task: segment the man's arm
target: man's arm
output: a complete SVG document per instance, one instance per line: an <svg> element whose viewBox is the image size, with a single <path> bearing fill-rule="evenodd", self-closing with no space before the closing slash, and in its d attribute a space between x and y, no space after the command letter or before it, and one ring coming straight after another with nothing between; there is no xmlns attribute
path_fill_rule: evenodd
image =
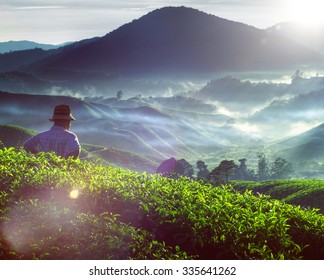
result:
<svg viewBox="0 0 324 280"><path fill-rule="evenodd" d="M81 150L81 146L75 133L73 139L70 140L69 145L69 152L67 153L67 157L69 157L78 158L80 154Z"/></svg>
<svg viewBox="0 0 324 280"><path fill-rule="evenodd" d="M75 150L71 152L67 155L67 159L69 157L73 157L75 159L79 157L81 149L81 147L77 150Z"/></svg>

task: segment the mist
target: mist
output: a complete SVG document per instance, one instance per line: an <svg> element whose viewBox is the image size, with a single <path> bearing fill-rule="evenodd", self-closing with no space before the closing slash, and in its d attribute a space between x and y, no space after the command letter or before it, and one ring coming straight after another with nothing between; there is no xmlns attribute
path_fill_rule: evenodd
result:
<svg viewBox="0 0 324 280"><path fill-rule="evenodd" d="M35 130L37 132L48 129L52 124L49 120L55 105L63 103L69 104L77 121L72 122L71 130L77 134L81 143L101 146L155 158L161 161L171 157L184 158L193 162L200 159L210 163L229 158L236 160L243 157L255 158L257 152L267 151L271 153L272 145L299 135L322 124L324 117L324 110L321 105L324 100L324 78L319 75L304 77L298 71L299 75L284 73L270 76L268 81L266 76L251 74L250 79L235 76L235 73L216 76L210 79L178 80L128 80L122 87L121 78L115 88L107 87L104 92L101 86L89 85L81 89L57 86L48 87L47 94L20 94L0 93L0 110L1 124L16 125ZM273 150L280 153L280 145Z"/></svg>

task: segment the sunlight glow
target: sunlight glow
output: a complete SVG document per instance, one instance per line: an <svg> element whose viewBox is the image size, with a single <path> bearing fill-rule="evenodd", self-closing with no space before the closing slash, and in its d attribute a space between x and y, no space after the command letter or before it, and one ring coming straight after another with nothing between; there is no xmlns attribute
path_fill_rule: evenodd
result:
<svg viewBox="0 0 324 280"><path fill-rule="evenodd" d="M317 23L323 22L323 15L324 1L320 0L288 0L285 8L285 12L288 16L289 17L289 21L296 21L304 23L309 25L316 26Z"/></svg>
<svg viewBox="0 0 324 280"><path fill-rule="evenodd" d="M72 190L69 195L70 198L73 199L77 199L79 195L79 191L77 190Z"/></svg>
<svg viewBox="0 0 324 280"><path fill-rule="evenodd" d="M289 137L291 137L296 136L308 131L313 128L318 126L323 122L319 121L315 121L310 123L308 122L298 122L293 125L292 125L291 129L287 135Z"/></svg>
<svg viewBox="0 0 324 280"><path fill-rule="evenodd" d="M260 132L257 126L256 125L252 125L248 123L238 123L234 125L234 127L246 133L254 134L258 134Z"/></svg>
<svg viewBox="0 0 324 280"><path fill-rule="evenodd" d="M19 10L32 10L47 9L62 9L65 7L63 6L24 6L22 7L17 7L14 9Z"/></svg>

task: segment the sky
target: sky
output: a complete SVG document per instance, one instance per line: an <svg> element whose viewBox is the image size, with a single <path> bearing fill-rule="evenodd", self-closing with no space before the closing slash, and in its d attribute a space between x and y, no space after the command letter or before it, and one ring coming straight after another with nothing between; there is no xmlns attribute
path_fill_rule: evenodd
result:
<svg viewBox="0 0 324 280"><path fill-rule="evenodd" d="M166 0L162 1L144 0L121 0L117 1L103 0L58 0L54 1L46 0L0 0L0 42L23 40L29 40L41 43L57 44L105 35L122 25L140 17L155 9L165 6L185 6L195 8L213 15L231 20L245 23L263 29L281 22L299 20L309 23L313 23L321 19L324 6L324 1L320 0L198 0L174 1Z"/></svg>

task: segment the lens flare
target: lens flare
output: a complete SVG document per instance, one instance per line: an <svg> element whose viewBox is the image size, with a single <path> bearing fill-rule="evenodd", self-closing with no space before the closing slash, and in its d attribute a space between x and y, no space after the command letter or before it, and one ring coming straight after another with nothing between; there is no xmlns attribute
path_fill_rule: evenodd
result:
<svg viewBox="0 0 324 280"><path fill-rule="evenodd" d="M79 191L77 190L72 190L69 195L70 198L73 199L77 199L79 195Z"/></svg>
<svg viewBox="0 0 324 280"><path fill-rule="evenodd" d="M299 21L307 24L317 26L315 25L323 21L323 17L322 13L324 6L324 2L321 0L288 0L286 6L286 11L287 15L289 15L291 21Z"/></svg>

